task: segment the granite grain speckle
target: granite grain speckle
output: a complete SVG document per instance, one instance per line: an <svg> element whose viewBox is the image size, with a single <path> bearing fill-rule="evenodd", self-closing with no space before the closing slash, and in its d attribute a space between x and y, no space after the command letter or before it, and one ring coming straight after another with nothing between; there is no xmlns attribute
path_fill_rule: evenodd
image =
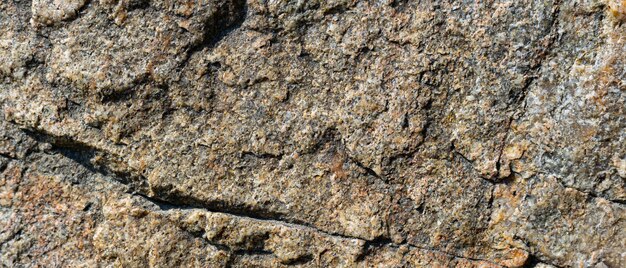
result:
<svg viewBox="0 0 626 268"><path fill-rule="evenodd" d="M189 0L13 0L0 2L0 183L0 265L10 267L52 266L181 267L284 267L623 267L626 263L626 29L626 0L527 0L515 1L311 0Z"/></svg>

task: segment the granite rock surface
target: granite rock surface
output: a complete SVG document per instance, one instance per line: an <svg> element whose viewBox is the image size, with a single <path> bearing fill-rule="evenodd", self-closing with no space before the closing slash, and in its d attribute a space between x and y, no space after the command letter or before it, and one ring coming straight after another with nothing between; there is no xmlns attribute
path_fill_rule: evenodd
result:
<svg viewBox="0 0 626 268"><path fill-rule="evenodd" d="M9 0L0 2L0 266L6 267L466 267L626 267L626 0L521 0L515 1L317 0Z"/></svg>

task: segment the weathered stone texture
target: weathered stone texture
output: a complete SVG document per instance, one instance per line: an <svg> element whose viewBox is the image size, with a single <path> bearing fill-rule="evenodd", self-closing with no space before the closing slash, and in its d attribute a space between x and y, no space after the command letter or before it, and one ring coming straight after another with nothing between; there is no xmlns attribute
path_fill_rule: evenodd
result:
<svg viewBox="0 0 626 268"><path fill-rule="evenodd" d="M220 0L183 1L167 0L11 0L0 2L0 262L1 266L232 267L337 267L536 267L624 267L626 263L626 0L423 1L405 0L362 1Z"/></svg>

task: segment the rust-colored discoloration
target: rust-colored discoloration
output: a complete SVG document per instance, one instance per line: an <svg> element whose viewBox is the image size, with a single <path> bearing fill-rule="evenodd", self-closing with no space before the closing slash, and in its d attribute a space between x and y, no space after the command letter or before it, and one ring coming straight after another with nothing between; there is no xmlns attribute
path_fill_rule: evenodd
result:
<svg viewBox="0 0 626 268"><path fill-rule="evenodd" d="M344 155L340 153L335 153L333 157L332 156L332 161L330 165L331 172L335 175L336 178L342 180L346 178L347 177L347 173L345 171L343 167L344 164L346 159L345 155Z"/></svg>
<svg viewBox="0 0 626 268"><path fill-rule="evenodd" d="M626 19L626 0L607 0L609 8L609 12L619 23L623 23Z"/></svg>

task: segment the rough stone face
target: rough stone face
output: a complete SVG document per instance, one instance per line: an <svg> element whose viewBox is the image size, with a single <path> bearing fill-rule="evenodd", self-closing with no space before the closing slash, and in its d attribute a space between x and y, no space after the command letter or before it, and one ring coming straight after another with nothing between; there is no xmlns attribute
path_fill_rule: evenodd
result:
<svg viewBox="0 0 626 268"><path fill-rule="evenodd" d="M40 24L49 25L65 20L71 19L77 16L77 14L81 8L85 5L87 0L33 0L31 9L32 15L32 23L35 27Z"/></svg>
<svg viewBox="0 0 626 268"><path fill-rule="evenodd" d="M405 0L366 1L348 0L307 1L221 0L184 1L166 0L11 0L0 2L0 146L0 265L9 267L54 266L179 267L373 267L625 267L626 258L626 0L423 1Z"/></svg>

